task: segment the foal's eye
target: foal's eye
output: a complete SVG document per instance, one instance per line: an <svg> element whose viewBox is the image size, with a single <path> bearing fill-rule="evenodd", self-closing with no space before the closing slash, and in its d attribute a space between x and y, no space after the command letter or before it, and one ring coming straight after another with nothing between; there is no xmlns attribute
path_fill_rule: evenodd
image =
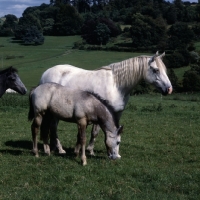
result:
<svg viewBox="0 0 200 200"><path fill-rule="evenodd" d="M119 143L121 142L117 141L117 145L121 144Z"/></svg>

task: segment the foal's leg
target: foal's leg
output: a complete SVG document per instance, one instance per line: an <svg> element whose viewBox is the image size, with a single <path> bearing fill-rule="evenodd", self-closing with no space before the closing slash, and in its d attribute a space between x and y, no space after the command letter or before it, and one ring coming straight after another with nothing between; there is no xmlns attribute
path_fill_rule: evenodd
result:
<svg viewBox="0 0 200 200"><path fill-rule="evenodd" d="M81 144L82 151L81 158L83 166L85 166L87 163L85 152L86 140L86 129L87 123L85 119L81 119L83 120L79 120L78 125L78 133L79 131L78 137L80 137L76 139L78 139L77 141L78 143L80 142ZM80 149L79 147L78 145L78 147L78 153ZM76 152L76 147L75 150ZM78 144L79 146L80 144Z"/></svg>
<svg viewBox="0 0 200 200"><path fill-rule="evenodd" d="M77 140L74 152L78 158L79 154L81 147L81 134L80 130L79 125L77 126L78 128Z"/></svg>
<svg viewBox="0 0 200 200"><path fill-rule="evenodd" d="M38 150L37 141L37 137L41 123L42 119L41 115L37 115L39 116L35 117L31 126L32 136L33 144L33 148L32 150L36 157L39 157Z"/></svg>
<svg viewBox="0 0 200 200"><path fill-rule="evenodd" d="M50 148L48 143L49 135L49 131L50 127L49 122L49 118L47 114L47 112L43 117L43 118L40 129L40 139L44 141L43 142L44 152L48 155L50 155Z"/></svg>
<svg viewBox="0 0 200 200"><path fill-rule="evenodd" d="M62 147L62 146L58 138L57 131L58 122L60 121L56 120L58 119L52 118L50 124L50 145L53 151L55 151L56 148L58 148L59 154L65 154L66 152Z"/></svg>
<svg viewBox="0 0 200 200"><path fill-rule="evenodd" d="M92 128L91 135L88 147L87 148L87 149L90 153L90 155L94 155L94 146L95 138L97 137L100 130L100 126L96 124L93 124Z"/></svg>

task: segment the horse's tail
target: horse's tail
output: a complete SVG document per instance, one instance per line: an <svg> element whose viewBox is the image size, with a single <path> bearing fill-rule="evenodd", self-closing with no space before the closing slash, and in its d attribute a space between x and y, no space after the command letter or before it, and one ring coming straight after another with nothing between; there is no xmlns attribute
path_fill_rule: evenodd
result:
<svg viewBox="0 0 200 200"><path fill-rule="evenodd" d="M33 92L35 88L32 88L29 95L29 107L28 120L31 121L33 120L34 116L34 110L32 102L32 98L31 97Z"/></svg>

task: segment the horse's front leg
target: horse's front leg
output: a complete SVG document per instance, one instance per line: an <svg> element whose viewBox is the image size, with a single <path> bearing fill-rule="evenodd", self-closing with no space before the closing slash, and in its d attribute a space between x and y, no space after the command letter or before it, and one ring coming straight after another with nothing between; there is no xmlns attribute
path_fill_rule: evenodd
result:
<svg viewBox="0 0 200 200"><path fill-rule="evenodd" d="M39 130L41 124L42 118L43 117L39 116L35 118L34 118L33 122L31 126L32 135L33 147L32 152L36 155L34 156L39 157L38 151L37 138L37 137Z"/></svg>
<svg viewBox="0 0 200 200"><path fill-rule="evenodd" d="M97 137L100 130L100 126L96 124L93 124L92 128L91 135L88 147L87 148L87 149L90 153L90 155L94 155L94 146L95 138Z"/></svg>

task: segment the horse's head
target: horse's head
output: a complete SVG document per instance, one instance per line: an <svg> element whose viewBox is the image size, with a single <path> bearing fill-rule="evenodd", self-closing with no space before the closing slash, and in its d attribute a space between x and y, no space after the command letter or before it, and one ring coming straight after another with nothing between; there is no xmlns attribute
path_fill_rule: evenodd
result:
<svg viewBox="0 0 200 200"><path fill-rule="evenodd" d="M158 56L158 52L157 51L156 55L152 56L149 60L145 78L146 81L152 84L164 95L171 94L173 89L170 81L168 77L166 72L166 68L162 60L162 58L165 54L164 52L162 55Z"/></svg>
<svg viewBox="0 0 200 200"><path fill-rule="evenodd" d="M114 159L121 158L121 156L119 154L119 145L121 141L121 134L123 130L123 126L121 126L113 133L109 133L107 134L105 143L106 145L107 151L109 158Z"/></svg>
<svg viewBox="0 0 200 200"><path fill-rule="evenodd" d="M14 90L19 93L23 95L26 94L27 90L25 86L22 82L20 78L17 73L17 70L11 67L10 68L7 72L6 75L6 88L9 88Z"/></svg>

